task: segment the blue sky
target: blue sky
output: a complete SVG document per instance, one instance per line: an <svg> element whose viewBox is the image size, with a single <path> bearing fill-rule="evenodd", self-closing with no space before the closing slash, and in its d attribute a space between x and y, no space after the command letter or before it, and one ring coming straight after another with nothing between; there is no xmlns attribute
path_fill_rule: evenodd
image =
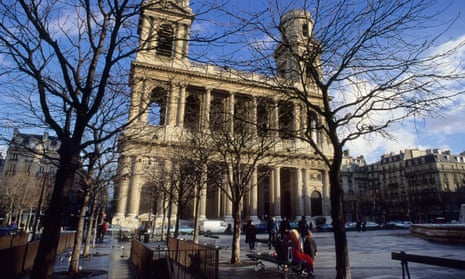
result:
<svg viewBox="0 0 465 279"><path fill-rule="evenodd" d="M457 99L453 106L439 117L432 119L424 119L424 121L418 121L415 126L411 122L398 125L390 131L395 135L396 141L389 141L380 138L368 140L359 140L355 141L348 146L352 156L364 155L368 162L374 162L379 160L381 155L387 153L392 152L396 153L407 148L431 149L436 148L443 150L449 150L455 154L465 152L465 98L462 96ZM432 10L450 5L441 16L446 20L452 18L458 17L457 20L450 30L446 33L441 42L445 45L449 44L454 41L465 40L465 1L461 0L446 1L438 1L437 7L432 7ZM461 51L461 56L455 58L465 64L465 52ZM438 44L437 48L443 47Z"/></svg>
<svg viewBox="0 0 465 279"><path fill-rule="evenodd" d="M411 122L405 122L393 128L391 132L396 139L390 141L380 138L372 138L368 140L359 139L347 145L352 156L364 155L368 162L378 161L381 155L390 152L398 152L407 148L438 148L444 150L450 150L454 153L459 153L465 151L465 127L463 119L465 115L465 98L463 97L456 100L453 106L448 110L443 112L442 116L432 119L426 119L415 123L415 125ZM465 40L465 0L438 0L437 5L431 7L432 12L442 8L447 8L441 15L445 21L451 18L458 17L454 25L440 41L443 45L447 45L454 41ZM239 9L245 11L250 10L265 9L269 0L240 0L238 1L231 1L231 9ZM208 22L194 22L200 30L208 30ZM459 61L465 61L465 52L461 52L461 56L455 57ZM204 1L196 1L190 0L196 13L195 5L199 5ZM12 133L11 129L2 129L1 134ZM5 147L0 146L0 152L5 153ZM291 0L279 0L280 4ZM443 46L437 45L438 50ZM221 54L221 49L216 51ZM40 130L39 135L44 131Z"/></svg>
<svg viewBox="0 0 465 279"><path fill-rule="evenodd" d="M416 121L405 121L394 126L389 131L395 140L387 140L381 137L371 136L369 140L365 138L356 140L350 143L346 146L350 151L350 155L355 156L364 155L367 161L371 163L379 160L381 155L392 152L396 153L409 148L449 150L454 153L465 152L465 124L464 120L465 112L465 97L462 96L456 99L452 105L434 118L420 119ZM437 22L447 22L454 18L457 18L452 27L440 38L432 51L440 51L459 41L465 41L465 0L438 0L437 3L429 8L431 14L441 11L440 17L436 18ZM257 0L253 1L245 0L230 1L231 9L236 9L241 12L249 10L249 11L265 10L270 0ZM197 22L193 30L197 28L202 32L212 31L211 26L206 22ZM461 50L450 64L465 63L465 50ZM291 0L276 1L281 7L286 8L286 3L293 1ZM244 51L243 46L236 46L238 52ZM258 35L258 40L263 39ZM197 4L203 1L195 1ZM438 28L443 30L444 26ZM313 1L307 1L309 4ZM464 68L462 64L460 67ZM306 1L300 1L302 3Z"/></svg>

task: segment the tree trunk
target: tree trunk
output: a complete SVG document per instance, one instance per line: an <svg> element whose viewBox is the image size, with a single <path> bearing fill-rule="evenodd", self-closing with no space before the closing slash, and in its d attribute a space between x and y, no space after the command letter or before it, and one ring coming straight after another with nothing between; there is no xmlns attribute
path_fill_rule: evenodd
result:
<svg viewBox="0 0 465 279"><path fill-rule="evenodd" d="M91 226L89 224L89 228L87 231L85 239L85 245L84 249L83 254L84 257L88 257L90 253L90 244L92 240L93 246L94 247L95 247L94 243L96 236L96 232L95 227L96 229L96 224L98 224L97 219L95 216L96 208L96 204L95 197L94 195L94 200L92 203L90 220ZM93 234L91 233L94 232ZM94 237L91 236L93 235Z"/></svg>
<svg viewBox="0 0 465 279"><path fill-rule="evenodd" d="M339 178L340 170L340 156L335 155L334 161L330 171L330 190L331 208L333 223L333 229L335 242L336 264L337 279L351 279L350 267L346 233L345 228L345 218L343 210L343 191L340 186Z"/></svg>
<svg viewBox="0 0 465 279"><path fill-rule="evenodd" d="M86 211L88 203L90 199L90 192L86 188L84 195L84 199L81 208L78 223L72 254L71 260L67 274L74 275L79 273L79 262L83 236L86 217ZM89 220L88 230L91 230L91 221Z"/></svg>
<svg viewBox="0 0 465 279"><path fill-rule="evenodd" d="M241 224L241 219L238 202L233 202L233 206L232 211L234 222L234 226L232 244L232 252L230 264L236 264L240 263L240 246Z"/></svg>
<svg viewBox="0 0 465 279"><path fill-rule="evenodd" d="M60 150L60 166L57 171L55 180L55 184L49 206L43 218L43 223L44 227L39 246L32 270L30 276L31 279L43 279L50 278L53 272L59 238L65 209L68 202L69 193L74 181L75 173L79 165L79 148L75 147L68 141L62 141L62 146Z"/></svg>
<svg viewBox="0 0 465 279"><path fill-rule="evenodd" d="M194 221L193 225L194 229L193 242L196 244L198 244L199 236L199 221L200 207L201 191L202 190L198 189L197 193L194 203L195 201L194 217Z"/></svg>

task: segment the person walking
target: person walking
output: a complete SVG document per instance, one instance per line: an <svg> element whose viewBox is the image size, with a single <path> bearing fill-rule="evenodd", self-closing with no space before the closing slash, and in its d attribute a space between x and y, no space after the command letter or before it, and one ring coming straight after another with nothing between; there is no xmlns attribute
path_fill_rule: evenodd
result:
<svg viewBox="0 0 465 279"><path fill-rule="evenodd" d="M279 228L279 232L281 239L282 239L285 234L291 229L290 224L286 216L282 217L282 221L280 223Z"/></svg>
<svg viewBox="0 0 465 279"><path fill-rule="evenodd" d="M309 255L314 260L317 254L317 245L315 241L312 236L313 236L311 231L307 231L307 234L304 236L303 247L304 252Z"/></svg>
<svg viewBox="0 0 465 279"><path fill-rule="evenodd" d="M302 238L304 238L307 234L308 230L309 232L309 227L305 216L301 216L301 220L299 220L298 224L299 232Z"/></svg>
<svg viewBox="0 0 465 279"><path fill-rule="evenodd" d="M246 239L245 237L245 242L249 244L249 249L251 250L255 250L256 234L256 229L253 223L252 224L252 220L248 220L245 229Z"/></svg>
<svg viewBox="0 0 465 279"><path fill-rule="evenodd" d="M317 246L316 241L313 239L312 234L312 233L309 229L304 237L303 244L303 249L304 253L308 255L312 259L310 271L312 273L312 277L313 275L314 268L315 258L317 254Z"/></svg>
<svg viewBox="0 0 465 279"><path fill-rule="evenodd" d="M278 231L279 229L274 217L269 217L267 221L267 231L269 235L268 242L268 246L271 251L272 245L276 243Z"/></svg>

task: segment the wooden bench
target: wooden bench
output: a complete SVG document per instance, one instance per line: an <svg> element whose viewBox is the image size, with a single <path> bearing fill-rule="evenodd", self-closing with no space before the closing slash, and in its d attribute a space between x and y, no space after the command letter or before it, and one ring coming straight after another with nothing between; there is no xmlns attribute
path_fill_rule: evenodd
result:
<svg viewBox="0 0 465 279"><path fill-rule="evenodd" d="M401 253L391 252L391 260L397 260L401 261L402 271L402 278L405 279L407 274L407 278L411 279L409 272L408 266L408 262L412 262L424 264L454 268L461 269L465 269L465 261L461 260L441 258L441 257L424 256L420 255L408 254L403 251L399 252Z"/></svg>

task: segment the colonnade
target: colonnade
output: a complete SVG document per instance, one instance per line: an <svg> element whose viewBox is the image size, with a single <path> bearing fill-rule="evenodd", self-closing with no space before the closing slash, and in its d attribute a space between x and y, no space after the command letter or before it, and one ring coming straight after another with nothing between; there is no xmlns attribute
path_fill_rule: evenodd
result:
<svg viewBox="0 0 465 279"><path fill-rule="evenodd" d="M329 215L329 183L327 173L322 171L302 168L274 167L265 182L258 182L258 170L255 171L250 182L250 190L244 199L242 214L243 218L255 219L266 214L273 216L285 216L289 218L298 216ZM131 171L129 175L121 180L118 194L117 211L113 220L118 219L125 223L137 223L139 215L147 212L140 212L141 199L147 198L142 195L142 187L148 184L140 167L140 160L132 156L127 165ZM207 189L202 189L199 216L200 220L209 219L227 218L232 216L232 205L226 194L220 191L214 191L207 194ZM320 198L317 212L313 212L316 206L312 204L312 194L317 193ZM157 211L160 216L163 208L168 208L167 200L157 202L159 206ZM176 205L172 204L171 218L175 217L177 210ZM166 162L167 168L170 169L170 162Z"/></svg>

